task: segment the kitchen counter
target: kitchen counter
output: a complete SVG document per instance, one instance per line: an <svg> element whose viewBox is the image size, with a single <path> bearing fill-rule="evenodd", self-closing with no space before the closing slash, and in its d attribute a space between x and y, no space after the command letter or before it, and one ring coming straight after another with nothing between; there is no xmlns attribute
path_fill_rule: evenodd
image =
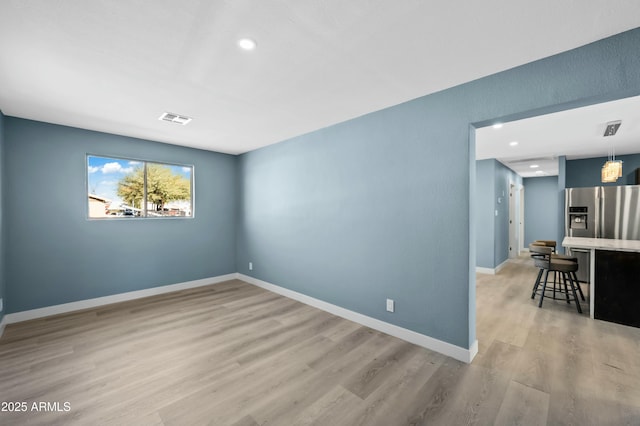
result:
<svg viewBox="0 0 640 426"><path fill-rule="evenodd" d="M561 245L570 249L590 250L590 288L590 317L637 327L640 327L640 240L624 240L597 238L575 237L565 237Z"/></svg>
<svg viewBox="0 0 640 426"><path fill-rule="evenodd" d="M640 252L640 241L634 240L623 240L599 238L571 237L565 237L561 245L568 248L575 248L618 251Z"/></svg>

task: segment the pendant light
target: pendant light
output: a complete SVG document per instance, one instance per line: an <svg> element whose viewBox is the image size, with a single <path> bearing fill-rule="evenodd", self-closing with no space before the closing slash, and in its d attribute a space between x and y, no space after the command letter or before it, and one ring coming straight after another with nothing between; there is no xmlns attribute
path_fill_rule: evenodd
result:
<svg viewBox="0 0 640 426"><path fill-rule="evenodd" d="M615 149L612 143L609 152L608 159L602 167L601 172L601 181L604 183L611 183L616 182L619 177L622 177L622 160L615 160ZM620 120L608 123L603 136L606 137L615 135L621 124Z"/></svg>

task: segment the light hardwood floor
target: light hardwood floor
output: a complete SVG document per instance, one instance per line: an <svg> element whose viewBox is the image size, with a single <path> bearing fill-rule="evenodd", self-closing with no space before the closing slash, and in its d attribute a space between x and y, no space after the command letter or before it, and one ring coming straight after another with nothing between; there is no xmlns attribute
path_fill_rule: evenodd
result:
<svg viewBox="0 0 640 426"><path fill-rule="evenodd" d="M520 259L506 266L497 276L479 275L477 282L477 335L481 349L472 364L468 365L250 285L236 281L7 326L0 343L0 401L28 402L28 413L0 413L0 425L104 424L157 425L387 425L614 425L640 425L640 329L592 320L561 301L545 301L542 310L529 297L536 271L527 259ZM68 412L33 412L32 403L41 401L71 404Z"/></svg>

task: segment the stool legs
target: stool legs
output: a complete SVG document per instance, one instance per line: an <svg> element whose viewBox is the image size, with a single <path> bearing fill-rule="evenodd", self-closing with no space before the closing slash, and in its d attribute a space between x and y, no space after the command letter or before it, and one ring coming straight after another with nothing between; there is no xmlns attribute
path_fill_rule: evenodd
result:
<svg viewBox="0 0 640 426"><path fill-rule="evenodd" d="M571 275L572 274L568 274L572 291L575 303L576 303L578 313L582 314L582 311L578 298L576 291L576 286Z"/></svg>
<svg viewBox="0 0 640 426"><path fill-rule="evenodd" d="M567 273L565 272L560 273L560 275L562 278L562 284L564 287L564 294L567 300L567 305L571 303L571 300L569 300L569 289L567 286Z"/></svg>
<svg viewBox="0 0 640 426"><path fill-rule="evenodd" d="M549 271L550 270L546 269L543 287L541 292L539 304L539 307L541 307L543 302L544 296L546 289L548 279Z"/></svg>
<svg viewBox="0 0 640 426"><path fill-rule="evenodd" d="M578 290L581 297L582 301L585 301L586 300L580 285L580 283L575 272L570 273L572 274L573 279L576 284Z"/></svg>
<svg viewBox="0 0 640 426"><path fill-rule="evenodd" d="M543 269L539 269L539 272L536 280L534 284L532 293L531 298L532 299L534 299L536 293L540 283L542 275L544 271Z"/></svg>
<svg viewBox="0 0 640 426"><path fill-rule="evenodd" d="M576 285L579 285L577 280L574 280L575 273L571 272L560 272L558 281L558 285L563 286L567 304L572 303L569 294L569 286L573 295L573 300L576 304L577 311L581 314L582 312L578 297L578 293L576 289ZM544 296L545 298L546 287L548 282L549 270L547 269L540 269L535 283L533 288L532 297L533 300L540 284L543 271L545 274L542 289L538 306L540 308L542 307ZM553 289L554 298L555 300L556 287L555 276L554 278ZM581 297L582 295L584 301L584 297L580 289ZM561 278L562 282L559 282Z"/></svg>

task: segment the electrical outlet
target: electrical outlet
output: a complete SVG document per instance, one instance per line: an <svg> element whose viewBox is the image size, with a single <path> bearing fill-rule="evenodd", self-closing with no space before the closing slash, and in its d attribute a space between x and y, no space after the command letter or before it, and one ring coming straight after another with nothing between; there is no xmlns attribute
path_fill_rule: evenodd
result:
<svg viewBox="0 0 640 426"><path fill-rule="evenodd" d="M253 266L252 262L249 262L249 270L253 270Z"/></svg>
<svg viewBox="0 0 640 426"><path fill-rule="evenodd" d="M4 311L3 310L3 298L0 298L0 312Z"/></svg>
<svg viewBox="0 0 640 426"><path fill-rule="evenodd" d="M394 312L395 306L394 306L395 304L393 299L386 299L386 310L389 312Z"/></svg>

